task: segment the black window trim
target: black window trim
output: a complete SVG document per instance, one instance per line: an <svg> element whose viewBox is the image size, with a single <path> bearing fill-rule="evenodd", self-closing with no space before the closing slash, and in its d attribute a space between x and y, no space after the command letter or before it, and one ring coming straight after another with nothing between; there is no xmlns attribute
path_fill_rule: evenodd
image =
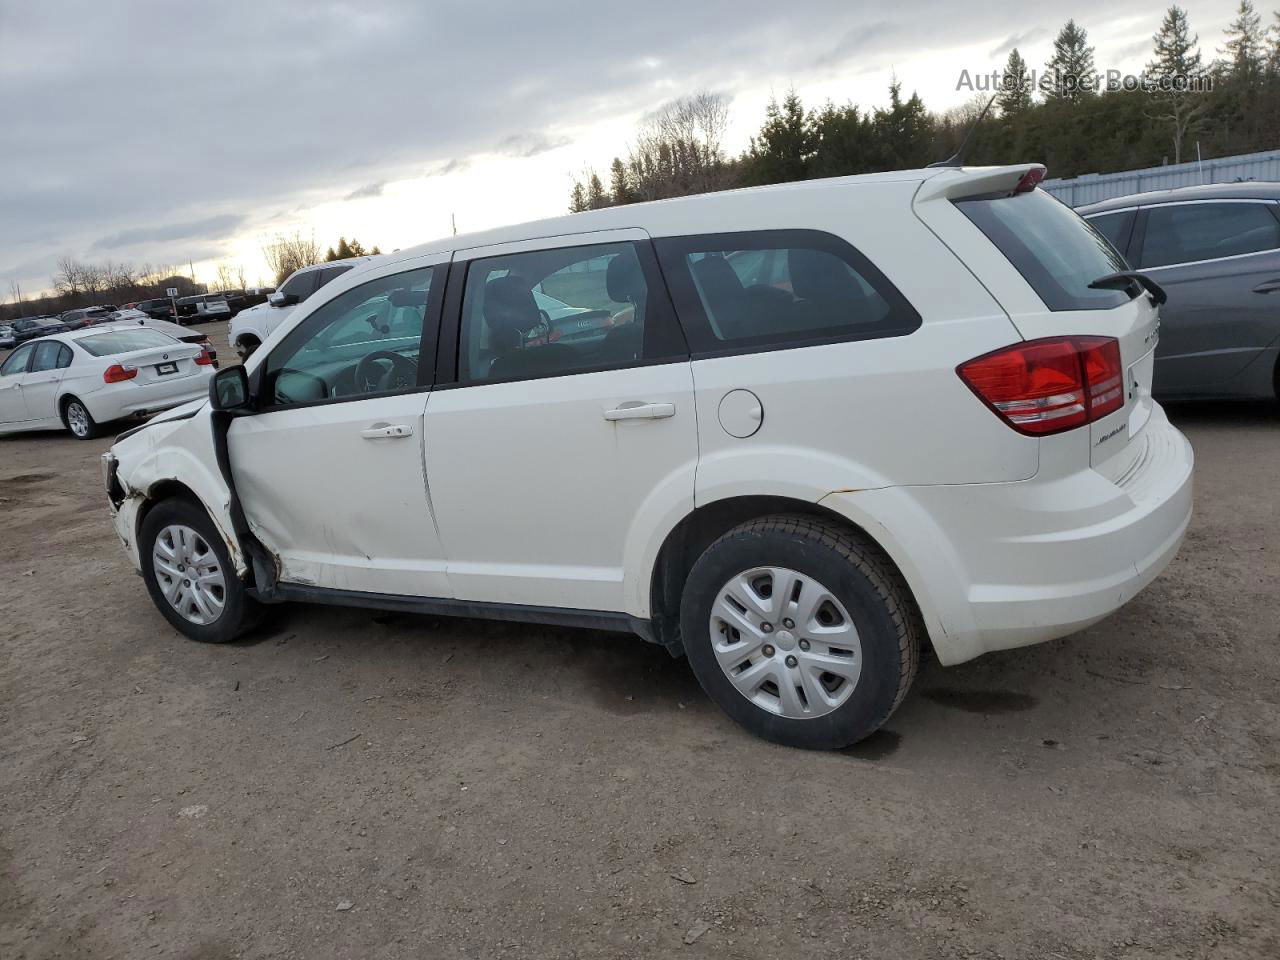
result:
<svg viewBox="0 0 1280 960"><path fill-rule="evenodd" d="M1173 200L1163 203L1150 203L1139 206L1131 240L1133 255L1127 258L1134 268L1145 272L1202 265L1279 252L1280 246L1252 252L1221 257L1193 260L1148 267L1140 266L1145 245L1148 215L1152 210L1160 207L1198 205L1221 203L1251 203L1260 204L1269 209L1273 217L1280 223L1280 202L1267 198L1206 198L1190 200Z"/></svg>
<svg viewBox="0 0 1280 960"><path fill-rule="evenodd" d="M437 347L436 390L475 388L517 382L528 382L619 370L689 362L687 334L682 327L651 239L626 238L614 240L594 239L586 243L548 243L544 246L498 254L484 252L484 248L466 251L463 257L455 256L450 266L441 332ZM612 245L632 244L649 289L647 303L651 307L656 303L667 312L663 322L670 323L672 344L677 351L670 355L611 364L601 364L532 376L460 381L458 377L462 309L467 273L472 263L500 256L511 256ZM573 240L584 235L574 234L560 239ZM647 329L650 320L647 316L644 321Z"/></svg>
<svg viewBox="0 0 1280 960"><path fill-rule="evenodd" d="M255 413L283 412L313 407L430 392L434 387L435 364L425 360L436 356L442 304L445 298L449 262L444 261L407 268L376 277L342 291L319 305L296 327L287 334L259 363L250 377L250 391L253 398ZM426 269L432 270L419 348L418 381L414 387L379 393L336 397L286 404L272 403L266 395L267 370L272 354L292 346L313 333L321 324L313 322L319 313L334 300L363 286L403 274Z"/></svg>
<svg viewBox="0 0 1280 960"><path fill-rule="evenodd" d="M827 231L808 228L765 228L753 230L662 236L654 239L659 264L667 281L677 315L691 349L691 360L696 360L798 349L841 343L904 337L915 333L924 324L920 313L891 280L863 253L842 237ZM891 317L898 313L907 321L895 332L861 332L856 328L841 332L817 329L809 336L782 338L771 335L734 342L724 342L715 337L687 264L687 254L717 250L790 249L795 247L820 250L833 255L859 274L889 304Z"/></svg>

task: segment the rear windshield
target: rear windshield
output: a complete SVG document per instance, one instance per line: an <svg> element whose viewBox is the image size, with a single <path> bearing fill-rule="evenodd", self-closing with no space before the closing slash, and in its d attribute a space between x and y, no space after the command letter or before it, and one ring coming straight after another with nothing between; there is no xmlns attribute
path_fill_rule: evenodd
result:
<svg viewBox="0 0 1280 960"><path fill-rule="evenodd" d="M1126 262L1105 237L1069 208L1042 190L1037 190L1008 197L956 201L956 205L1005 256L1031 286L1050 310L1059 311L1111 308L1130 301L1131 293L1121 290L1092 290L1088 284L1104 275L1129 269Z"/></svg>
<svg viewBox="0 0 1280 960"><path fill-rule="evenodd" d="M79 339L77 344L93 356L100 357L131 352L139 350L180 345L173 338L153 330L140 328L107 332Z"/></svg>

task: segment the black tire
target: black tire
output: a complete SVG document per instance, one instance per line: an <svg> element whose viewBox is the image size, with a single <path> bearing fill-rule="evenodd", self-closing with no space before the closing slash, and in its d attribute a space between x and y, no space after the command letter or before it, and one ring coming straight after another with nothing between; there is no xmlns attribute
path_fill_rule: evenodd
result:
<svg viewBox="0 0 1280 960"><path fill-rule="evenodd" d="M235 351L242 361L246 361L260 345L260 341L255 338L250 336L246 336L239 341L235 346Z"/></svg>
<svg viewBox="0 0 1280 960"><path fill-rule="evenodd" d="M160 502L147 513L141 525L138 539L142 572L147 588L156 607L175 629L194 640L210 643L224 643L235 639L254 627L261 620L262 606L248 596L243 584L236 575L227 547L203 507L185 498L171 498ZM223 573L223 609L216 619L207 624L196 623L184 616L166 598L152 559L157 538L166 527L175 524L183 525L196 531L214 555Z"/></svg>
<svg viewBox="0 0 1280 960"><path fill-rule="evenodd" d="M838 749L860 741L881 727L903 700L918 668L922 627L905 582L877 547L849 531L807 516L773 516L750 521L735 527L708 547L695 564L685 584L681 606L681 631L688 660L703 689L731 718L756 735L773 742L808 749ZM710 628L712 608L723 586L739 573L763 566L785 567L819 581L847 610L859 635L862 661L857 681L847 700L826 715L797 719L780 716L756 704L734 686L716 659Z"/></svg>
<svg viewBox="0 0 1280 960"><path fill-rule="evenodd" d="M91 440L100 435L101 429L90 413L86 405L76 397L70 396L63 402L62 411L62 419L65 427L76 438L82 440Z"/></svg>

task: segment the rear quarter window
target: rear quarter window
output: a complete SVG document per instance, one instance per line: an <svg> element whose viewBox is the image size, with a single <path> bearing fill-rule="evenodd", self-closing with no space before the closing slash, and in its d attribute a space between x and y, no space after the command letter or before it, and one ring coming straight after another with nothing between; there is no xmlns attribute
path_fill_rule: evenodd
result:
<svg viewBox="0 0 1280 960"><path fill-rule="evenodd" d="M918 312L870 260L841 238L816 230L768 230L665 238L654 242L693 353L711 354L787 348L827 342L901 336L916 331L922 322Z"/></svg>
<svg viewBox="0 0 1280 960"><path fill-rule="evenodd" d="M1123 290L1096 290L1089 287L1091 282L1105 275L1130 269L1125 260L1105 236L1069 208L1042 190L1036 190L1008 197L980 198L956 201L955 205L1002 253L1051 311L1107 309L1129 302L1131 295Z"/></svg>

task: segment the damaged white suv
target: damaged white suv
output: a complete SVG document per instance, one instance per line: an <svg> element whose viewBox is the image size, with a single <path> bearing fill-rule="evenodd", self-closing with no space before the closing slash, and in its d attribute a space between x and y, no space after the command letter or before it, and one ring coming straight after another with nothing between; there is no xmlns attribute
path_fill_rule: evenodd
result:
<svg viewBox="0 0 1280 960"><path fill-rule="evenodd" d="M1037 187L1042 166L943 168L817 181L602 210L425 245L355 267L298 308L242 366L218 372L209 397L122 436L103 460L115 525L162 615L192 639L226 642L249 627L263 604L295 600L633 631L685 656L709 696L750 731L779 742L813 748L843 747L876 730L904 698L926 641L944 665L1082 630L1130 600L1176 553L1191 515L1192 450L1150 395L1160 287L1128 268L1102 235Z"/></svg>

